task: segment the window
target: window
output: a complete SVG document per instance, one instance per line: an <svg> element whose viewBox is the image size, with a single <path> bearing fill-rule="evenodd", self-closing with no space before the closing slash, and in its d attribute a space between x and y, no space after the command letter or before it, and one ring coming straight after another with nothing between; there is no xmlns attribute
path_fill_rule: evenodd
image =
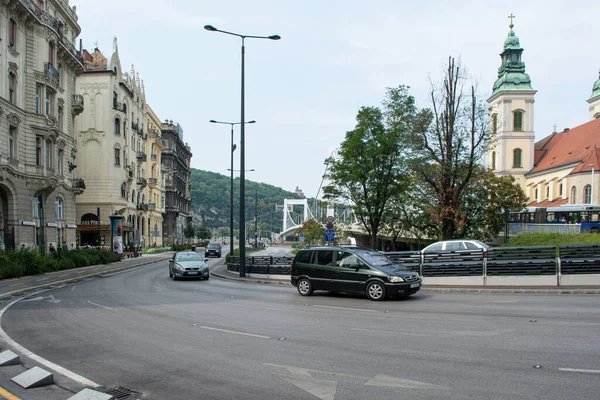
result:
<svg viewBox="0 0 600 400"><path fill-rule="evenodd" d="M45 167L49 170L52 166L51 153L52 155L51 148L51 142L48 138L45 142Z"/></svg>
<svg viewBox="0 0 600 400"><path fill-rule="evenodd" d="M119 135L120 135L120 122L119 118L115 118L114 123L114 134Z"/></svg>
<svg viewBox="0 0 600 400"><path fill-rule="evenodd" d="M497 114L493 114L492 119L492 134L495 135L497 134Z"/></svg>
<svg viewBox="0 0 600 400"><path fill-rule="evenodd" d="M586 185L584 188L584 204L591 204L591 187L590 185Z"/></svg>
<svg viewBox="0 0 600 400"><path fill-rule="evenodd" d="M57 153L57 169L58 175L62 176L63 174L63 165L64 151L61 149L59 149Z"/></svg>
<svg viewBox="0 0 600 400"><path fill-rule="evenodd" d="M127 184L123 183L121 185L121 197L124 198L126 197L126 185Z"/></svg>
<svg viewBox="0 0 600 400"><path fill-rule="evenodd" d="M16 75L14 72L10 72L9 75L9 102L13 104L16 104L17 82Z"/></svg>
<svg viewBox="0 0 600 400"><path fill-rule="evenodd" d="M33 218L40 218L41 214L42 207L42 203L43 199L41 195L36 195L32 197L32 214Z"/></svg>
<svg viewBox="0 0 600 400"><path fill-rule="evenodd" d="M42 95L43 89L42 85L37 84L36 86L35 99L35 113L37 114L41 114L42 106Z"/></svg>
<svg viewBox="0 0 600 400"><path fill-rule="evenodd" d="M117 109L117 99L118 101L117 93L113 91L113 108Z"/></svg>
<svg viewBox="0 0 600 400"><path fill-rule="evenodd" d="M9 130L9 144L8 142L9 148L9 158L12 159L16 159L16 128L10 125Z"/></svg>
<svg viewBox="0 0 600 400"><path fill-rule="evenodd" d="M314 257L313 258L313 264L327 266L333 266L333 251L327 250L323 250L321 251L317 251Z"/></svg>
<svg viewBox="0 0 600 400"><path fill-rule="evenodd" d="M48 58L49 64L54 65L55 61L55 46L54 42L50 42L49 45L49 49Z"/></svg>
<svg viewBox="0 0 600 400"><path fill-rule="evenodd" d="M513 168L522 168L522 150L517 148L513 150Z"/></svg>
<svg viewBox="0 0 600 400"><path fill-rule="evenodd" d="M57 196L55 203L55 216L57 220L64 220L64 203L62 198L58 197Z"/></svg>
<svg viewBox="0 0 600 400"><path fill-rule="evenodd" d="M120 149L116 148L114 150L114 165L119 166L120 166Z"/></svg>
<svg viewBox="0 0 600 400"><path fill-rule="evenodd" d="M63 87L63 80L64 82L63 75L63 68L62 64L58 64L58 66L57 71L58 69L59 85L61 87Z"/></svg>
<svg viewBox="0 0 600 400"><path fill-rule="evenodd" d="M49 115L54 115L54 111L53 107L54 103L54 92L51 90L47 88L46 91L45 109L46 115L51 116Z"/></svg>
<svg viewBox="0 0 600 400"><path fill-rule="evenodd" d="M492 170L495 170L496 168L496 153L494 150L492 153L492 161L491 166Z"/></svg>
<svg viewBox="0 0 600 400"><path fill-rule="evenodd" d="M559 196L562 196L563 192L563 186L562 182L559 186Z"/></svg>
<svg viewBox="0 0 600 400"><path fill-rule="evenodd" d="M523 131L523 111L514 111L513 116L513 131Z"/></svg>
<svg viewBox="0 0 600 400"><path fill-rule="evenodd" d="M64 107L60 106L58 108L58 129L61 131L63 131L64 125L64 113L63 108Z"/></svg>
<svg viewBox="0 0 600 400"><path fill-rule="evenodd" d="M9 46L13 49L16 45L17 25L15 21L16 20L10 19L9 24Z"/></svg>
<svg viewBox="0 0 600 400"><path fill-rule="evenodd" d="M546 197L549 201L550 199L550 188L547 184L546 189Z"/></svg>
<svg viewBox="0 0 600 400"><path fill-rule="evenodd" d="M571 190L571 197L570 202L571 204L575 204L576 203L576 199L577 191L575 186L573 186Z"/></svg>
<svg viewBox="0 0 600 400"><path fill-rule="evenodd" d="M40 138L36 138L36 165L41 167L42 165L42 147L41 140Z"/></svg>

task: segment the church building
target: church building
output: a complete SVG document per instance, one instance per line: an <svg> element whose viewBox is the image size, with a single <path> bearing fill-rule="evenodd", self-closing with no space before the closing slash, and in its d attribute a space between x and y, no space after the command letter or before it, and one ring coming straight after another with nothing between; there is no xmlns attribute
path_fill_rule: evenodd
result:
<svg viewBox="0 0 600 400"><path fill-rule="evenodd" d="M512 175L528 197L527 205L531 207L548 207L566 204L600 204L600 111L600 78L594 83L591 96L587 101L589 105L589 121L576 127L551 134L535 143L534 114L534 98L537 91L533 89L530 77L525 71L525 64L522 60L523 49L514 31L511 18L510 30L501 55L501 63L491 96L488 100L491 130L496 137L489 149L488 166L499 175Z"/></svg>

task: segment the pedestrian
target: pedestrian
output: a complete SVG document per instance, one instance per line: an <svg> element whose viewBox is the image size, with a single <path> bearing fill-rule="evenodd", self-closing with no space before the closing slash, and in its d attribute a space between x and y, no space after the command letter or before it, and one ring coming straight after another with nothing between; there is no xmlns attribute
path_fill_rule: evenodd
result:
<svg viewBox="0 0 600 400"><path fill-rule="evenodd" d="M56 249L54 245L51 243L50 242L49 249L52 254L56 253Z"/></svg>
<svg viewBox="0 0 600 400"><path fill-rule="evenodd" d="M25 253L27 250L25 244L22 244L20 250L21 253Z"/></svg>
<svg viewBox="0 0 600 400"><path fill-rule="evenodd" d="M66 253L68 252L68 244L67 246L66 241L63 241L62 248L63 252Z"/></svg>

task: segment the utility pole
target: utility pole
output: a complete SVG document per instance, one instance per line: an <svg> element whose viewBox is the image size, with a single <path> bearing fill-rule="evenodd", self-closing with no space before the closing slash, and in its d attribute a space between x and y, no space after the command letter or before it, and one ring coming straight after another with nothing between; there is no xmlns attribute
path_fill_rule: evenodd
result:
<svg viewBox="0 0 600 400"><path fill-rule="evenodd" d="M254 246L256 249L258 246L258 238L257 219L257 188L255 188L255 221Z"/></svg>

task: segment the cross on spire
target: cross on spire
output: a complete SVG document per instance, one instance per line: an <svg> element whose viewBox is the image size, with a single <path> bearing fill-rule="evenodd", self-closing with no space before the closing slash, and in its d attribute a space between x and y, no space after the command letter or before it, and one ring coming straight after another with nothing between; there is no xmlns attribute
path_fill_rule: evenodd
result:
<svg viewBox="0 0 600 400"><path fill-rule="evenodd" d="M557 131L557 126L556 122L553 126L553 133L556 133Z"/></svg>
<svg viewBox="0 0 600 400"><path fill-rule="evenodd" d="M510 23L509 26L511 30L514 26L513 21L513 19L517 17L512 13L507 17L510 19Z"/></svg>

